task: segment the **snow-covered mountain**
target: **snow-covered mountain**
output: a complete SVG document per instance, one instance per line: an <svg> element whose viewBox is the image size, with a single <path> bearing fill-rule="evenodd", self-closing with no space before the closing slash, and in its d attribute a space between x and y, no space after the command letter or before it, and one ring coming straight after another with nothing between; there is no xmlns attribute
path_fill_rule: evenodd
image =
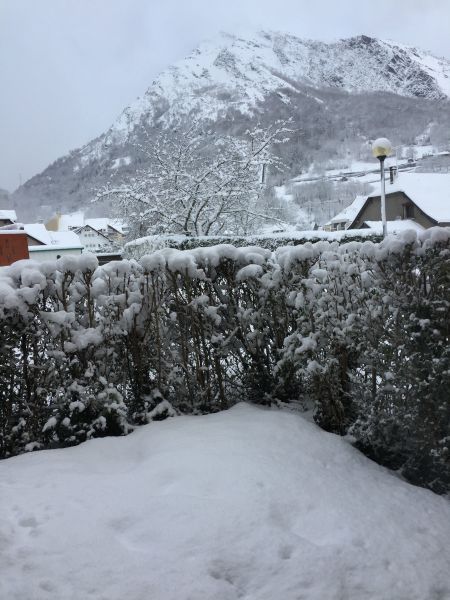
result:
<svg viewBox="0 0 450 600"><path fill-rule="evenodd" d="M353 92L381 91L436 100L450 97L450 60L437 58L426 52L389 41L381 41L364 35L328 44L323 42L304 40L288 34L261 32L252 37L244 38L222 33L219 39L201 44L190 56L170 67L158 76L143 97L127 107L105 135L83 148L82 159L89 160L101 154L103 145L124 143L143 120L150 125L159 124L168 126L182 117L195 114L197 119L219 120L232 108L244 114L252 113L267 96L281 88L291 87L296 92L300 83L313 87L331 87Z"/></svg>
<svg viewBox="0 0 450 600"><path fill-rule="evenodd" d="M336 99L348 101L348 94L390 93L400 97L430 101L448 100L450 96L450 61L402 44L375 39L364 35L332 43L304 40L285 33L261 32L245 37L223 34L216 39L202 44L189 56L170 67L158 76L142 97L126 108L105 134L59 160L23 186L15 196L34 200L40 204L54 204L56 200L64 205L71 204L72 209L87 201L94 188L106 178L113 176L127 176L133 172L140 160L133 143L140 138L143 127L149 129L170 126L194 115L198 122L219 123L239 133L239 121L269 115L272 120L281 112L298 113L299 103L319 113L329 110L325 122L347 107L336 107ZM429 113L427 120L419 119L418 127L424 128L431 119Z"/></svg>

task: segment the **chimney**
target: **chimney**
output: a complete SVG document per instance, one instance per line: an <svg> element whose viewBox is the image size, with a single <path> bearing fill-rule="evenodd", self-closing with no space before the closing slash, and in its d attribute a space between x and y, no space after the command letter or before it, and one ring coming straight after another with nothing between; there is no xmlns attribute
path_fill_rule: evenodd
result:
<svg viewBox="0 0 450 600"><path fill-rule="evenodd" d="M397 167L395 166L390 166L389 168L390 184L393 184L397 176Z"/></svg>

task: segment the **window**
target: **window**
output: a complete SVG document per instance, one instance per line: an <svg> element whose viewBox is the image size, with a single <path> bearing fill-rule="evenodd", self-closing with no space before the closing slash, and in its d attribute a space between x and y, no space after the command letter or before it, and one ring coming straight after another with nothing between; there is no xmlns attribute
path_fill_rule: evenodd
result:
<svg viewBox="0 0 450 600"><path fill-rule="evenodd" d="M412 204L413 203L403 204L404 212L403 218L406 219L413 219L415 215L414 214L414 205Z"/></svg>

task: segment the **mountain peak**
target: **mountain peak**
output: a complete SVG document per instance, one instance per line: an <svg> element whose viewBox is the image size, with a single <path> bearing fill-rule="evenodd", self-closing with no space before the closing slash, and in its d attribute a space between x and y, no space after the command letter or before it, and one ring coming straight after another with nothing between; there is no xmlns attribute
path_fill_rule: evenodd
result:
<svg viewBox="0 0 450 600"><path fill-rule="evenodd" d="M104 134L58 161L41 176L37 176L25 184L23 192L47 200L48 193L61 196L56 184L63 177L72 204L89 192L78 192L88 186L90 191L110 176L131 174L135 168L135 142L144 140L143 129L170 129L181 122L194 120L209 127L219 123L222 131L236 132L245 120L258 120L265 115L271 121L303 111L302 106L309 105L308 114L329 123L328 103L333 103L336 94L369 93L387 92L402 97L442 100L450 98L450 62L424 51L391 41L383 40L364 34L331 42L303 39L286 32L263 30L246 34L220 33L217 37L203 42L186 57L171 66L156 77L144 95L128 106ZM359 136L364 127L354 125L353 130ZM339 106L331 110L344 110Z"/></svg>
<svg viewBox="0 0 450 600"><path fill-rule="evenodd" d="M243 36L222 32L217 38L202 43L188 56L159 75L141 100L124 112L135 117L125 121L132 128L145 112L147 121L169 126L175 117L185 116L192 111L213 120L231 105L244 114L251 112L262 98L280 87L282 81L299 81L315 87L330 87L359 92L384 91L402 95L438 99L450 97L450 62L406 45L381 40L364 34L330 43L301 39L291 34L277 31L263 30ZM168 106L163 114L153 109L164 104ZM123 131L124 119L120 117L118 130Z"/></svg>

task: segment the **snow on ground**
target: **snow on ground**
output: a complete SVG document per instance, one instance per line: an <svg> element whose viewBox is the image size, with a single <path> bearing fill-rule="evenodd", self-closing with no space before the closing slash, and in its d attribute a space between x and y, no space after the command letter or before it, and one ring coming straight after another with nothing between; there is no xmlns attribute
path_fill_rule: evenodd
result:
<svg viewBox="0 0 450 600"><path fill-rule="evenodd" d="M431 156L435 154L436 150L434 146L430 145L419 145L415 146L412 146L414 153L414 155L416 159L420 159L427 156Z"/></svg>
<svg viewBox="0 0 450 600"><path fill-rule="evenodd" d="M375 158L371 161L352 160L343 166L332 169L327 169L322 172L321 165L318 165L318 171L316 171L316 166L312 163L308 171L293 178L291 182L298 183L308 182L312 180L331 179L343 176L353 177L354 176L360 177L364 175L375 174L379 174L379 163ZM399 160L395 156L387 158L385 164L386 170L391 166L405 165L408 161L404 160Z"/></svg>
<svg viewBox="0 0 450 600"><path fill-rule="evenodd" d="M7 600L213 600L368 600L444 600L450 597L450 503L426 490L410 486L362 456L341 438L322 431L298 415L241 404L228 411L208 416L178 417L140 428L129 437L94 440L75 448L45 451L8 459L0 463L1 496L0 527L0 598Z"/></svg>
<svg viewBox="0 0 450 600"><path fill-rule="evenodd" d="M111 164L110 169L113 170L117 169L121 167L130 165L132 161L132 159L129 155L124 157L120 157L113 160Z"/></svg>

